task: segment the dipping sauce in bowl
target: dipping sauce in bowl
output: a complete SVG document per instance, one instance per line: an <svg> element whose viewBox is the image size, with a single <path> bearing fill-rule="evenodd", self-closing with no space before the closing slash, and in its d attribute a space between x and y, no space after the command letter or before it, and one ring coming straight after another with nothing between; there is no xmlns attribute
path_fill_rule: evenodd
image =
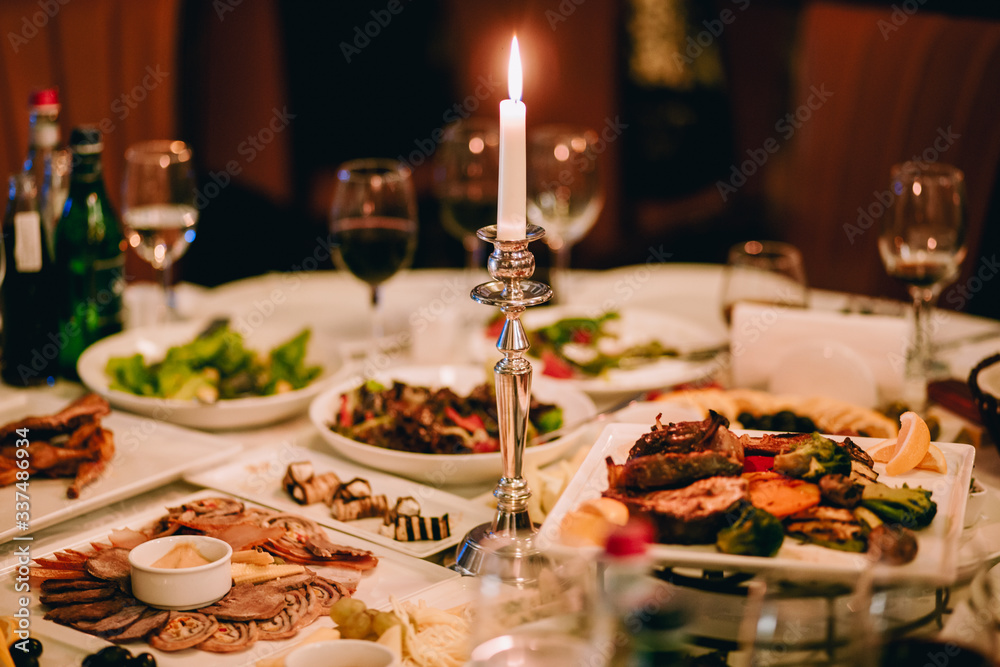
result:
<svg viewBox="0 0 1000 667"><path fill-rule="evenodd" d="M206 606L224 597L232 587L231 563L232 549L226 542L215 538L197 535L184 535L159 538L148 541L133 548L129 554L131 573L132 594L139 600L153 607L174 610L188 610Z"/></svg>

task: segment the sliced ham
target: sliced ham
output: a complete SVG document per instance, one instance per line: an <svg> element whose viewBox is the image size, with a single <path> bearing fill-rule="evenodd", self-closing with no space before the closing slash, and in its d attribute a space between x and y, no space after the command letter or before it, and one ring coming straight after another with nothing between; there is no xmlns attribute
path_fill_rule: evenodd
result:
<svg viewBox="0 0 1000 667"><path fill-rule="evenodd" d="M242 622L228 622L221 622L213 635L196 646L201 650L218 653L225 653L241 651L253 645L259 637L257 625L254 621Z"/></svg>
<svg viewBox="0 0 1000 667"><path fill-rule="evenodd" d="M123 528L112 531L109 538L113 546L130 550L149 540L148 536L141 532L127 528Z"/></svg>
<svg viewBox="0 0 1000 667"><path fill-rule="evenodd" d="M104 588L108 586L108 582L88 577L84 579L51 579L42 581L40 587L41 594L85 590L96 588Z"/></svg>
<svg viewBox="0 0 1000 667"><path fill-rule="evenodd" d="M218 621L212 616L195 612L177 611L171 611L166 623L159 633L150 637L149 642L152 647L160 650L169 652L181 650L196 646L212 636L215 632L219 625Z"/></svg>

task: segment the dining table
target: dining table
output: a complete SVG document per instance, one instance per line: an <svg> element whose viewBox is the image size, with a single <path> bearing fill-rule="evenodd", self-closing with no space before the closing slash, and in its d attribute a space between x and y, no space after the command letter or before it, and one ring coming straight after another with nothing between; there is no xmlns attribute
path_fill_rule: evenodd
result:
<svg viewBox="0 0 1000 667"><path fill-rule="evenodd" d="M496 310L471 301L470 289L490 278L484 269L420 269L403 271L385 284L382 295L386 337L373 343L369 335L371 314L367 286L344 271L328 271L269 273L210 288L181 283L176 290L178 309L184 320L208 322L221 317L250 330L267 322L310 327L314 336L333 342L342 356L345 373L358 368L382 371L411 364L479 364L486 373L499 356L483 329ZM558 304L590 313L627 309L652 311L685 321L703 332L705 348L727 343L730 335L720 305L724 265L662 262L653 255L649 262L606 270L571 270L556 297ZM989 495L980 520L963 534L963 562L940 625L957 636L969 626L968 583L979 569L1000 559L1000 452L985 433L975 452L975 478L985 486ZM129 517L162 509L203 489L180 474L157 485L31 532L31 553L46 554ZM206 460L205 466L193 466L198 474L235 462L271 447L335 456L305 411L284 420L256 427L212 432L192 456ZM963 382L976 362L1000 350L1000 322L951 311L933 338L940 359L947 363L951 376ZM473 600L476 578L462 576L447 567L454 562L455 549L423 557L426 567L388 571L414 581L386 581L385 588L444 607ZM68 630L50 637L36 619L32 620L45 645L45 664L79 664L82 657L107 643L97 638ZM809 310L839 312L871 309L904 318L907 304L814 288L809 294ZM0 386L0 413L14 416L37 395L70 400L88 391L81 383L60 379L48 386L26 389ZM148 283L128 285L125 296L127 329L153 325L158 291ZM493 482L453 483L449 480L442 489L482 505L488 517ZM594 396L598 413L606 413L646 395L647 391ZM610 417L605 415L582 425L576 447L586 449L596 441ZM16 570L22 542L9 539L0 546L0 572ZM960 416L937 406L945 439L972 425ZM267 656L257 650L242 654L226 655L211 664L253 665ZM0 587L0 602L5 608L17 599L9 576ZM201 664L199 656L172 656L176 661L162 664ZM707 379L727 384L725 367L718 366L719 377ZM216 444L226 451L222 459L211 450Z"/></svg>

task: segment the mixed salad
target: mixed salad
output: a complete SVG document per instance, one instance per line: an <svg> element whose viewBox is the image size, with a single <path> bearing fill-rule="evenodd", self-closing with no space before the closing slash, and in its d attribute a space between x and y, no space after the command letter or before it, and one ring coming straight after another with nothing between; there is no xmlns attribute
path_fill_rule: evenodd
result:
<svg viewBox="0 0 1000 667"><path fill-rule="evenodd" d="M265 357L245 346L242 335L221 321L209 327L190 342L170 348L162 361L148 364L141 354L110 358L105 370L110 380L110 389L144 396L183 400L196 400L210 404L219 400L272 395L302 388L321 375L322 367L306 365L305 359L311 331L307 327L291 339L273 348Z"/></svg>
<svg viewBox="0 0 1000 667"><path fill-rule="evenodd" d="M608 312L596 318L574 317L561 319L549 325L528 331L532 347L532 354L540 358L543 363L542 374L558 378L577 378L598 376L612 368L627 368L653 362L661 358L678 356L678 350L665 347L661 342L653 340L637 345L623 347L614 325L621 319L617 312Z"/></svg>
<svg viewBox="0 0 1000 667"><path fill-rule="evenodd" d="M396 380L389 388L370 379L354 391L341 395L337 413L330 425L331 430L351 439L387 449L430 454L465 454L499 451L496 399L492 385L487 383L477 386L464 398L448 388L433 389L426 387L412 386ZM553 431L561 427L563 422L562 408L556 405L541 403L532 396L527 429L527 439Z"/></svg>

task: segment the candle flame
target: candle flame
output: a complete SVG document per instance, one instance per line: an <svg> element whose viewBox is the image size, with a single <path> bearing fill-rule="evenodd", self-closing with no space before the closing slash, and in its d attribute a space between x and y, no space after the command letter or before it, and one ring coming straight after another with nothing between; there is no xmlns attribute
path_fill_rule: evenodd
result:
<svg viewBox="0 0 1000 667"><path fill-rule="evenodd" d="M509 98L516 101L520 101L522 94L522 68L516 35L512 38L511 52L508 71L508 86Z"/></svg>

